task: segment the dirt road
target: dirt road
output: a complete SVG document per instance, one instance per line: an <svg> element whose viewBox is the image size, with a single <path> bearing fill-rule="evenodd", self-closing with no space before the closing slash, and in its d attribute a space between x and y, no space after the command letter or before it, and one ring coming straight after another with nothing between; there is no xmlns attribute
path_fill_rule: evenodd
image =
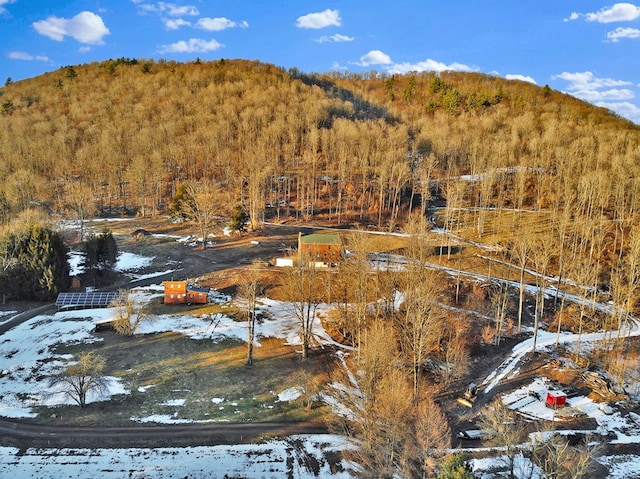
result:
<svg viewBox="0 0 640 479"><path fill-rule="evenodd" d="M155 447L178 447L251 443L266 437L278 437L299 434L327 434L328 430L326 424L306 422L282 423L196 423L177 425L133 425L125 427L65 426L55 426L39 425L1 419L0 424L0 445L24 448L30 447L101 448Z"/></svg>

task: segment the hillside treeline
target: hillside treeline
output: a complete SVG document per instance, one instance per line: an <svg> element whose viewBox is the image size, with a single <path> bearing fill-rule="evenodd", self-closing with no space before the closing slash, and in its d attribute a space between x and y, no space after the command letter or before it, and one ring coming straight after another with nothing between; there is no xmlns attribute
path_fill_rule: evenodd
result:
<svg viewBox="0 0 640 479"><path fill-rule="evenodd" d="M375 72L360 74L307 74L253 61L176 62L120 59L79 66L71 66L31 79L4 85L0 99L0 217L5 224L25 211L34 208L81 219L98 214L124 214L153 215L166 212L180 184L206 185L218 214L227 214L239 204L247 210L254 228L266 217L328 218L339 223L375 224L386 229L403 224L410 210L430 211L431 199L447 200L448 212L443 225L458 232L471 229L477 237L505 245L514 239L487 236L500 224L516 222L516 230L527 222L513 210L543 212L548 218L536 229L555 232L553 241L564 245L566 241L604 262L606 272L624 254L637 208L640 177L640 128L611 113L545 87L474 73L415 73L392 76ZM495 214L511 213L507 220L492 220ZM553 259L552 268L560 268L561 259Z"/></svg>

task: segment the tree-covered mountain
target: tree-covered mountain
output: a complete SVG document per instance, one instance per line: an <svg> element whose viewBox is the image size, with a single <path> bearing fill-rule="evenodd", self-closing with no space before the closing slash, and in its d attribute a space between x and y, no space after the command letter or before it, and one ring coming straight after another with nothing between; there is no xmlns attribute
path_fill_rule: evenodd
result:
<svg viewBox="0 0 640 479"><path fill-rule="evenodd" d="M164 212L180 183L210 181L218 186L221 210L243 203L256 222L267 205L288 205L302 215L329 214L337 219L395 223L428 198L430 180L491 172L500 177L504 192L490 201L497 206L547 208L569 195L580 196L588 188L599 190L597 206L607 209L635 202L640 128L608 112L545 87L474 73L422 73L390 76L378 73L310 75L253 61L242 60L186 63L124 59L68 67L34 78L5 85L1 90L0 141L1 216L5 223L25 209L34 207L83 217L116 209L146 215ZM519 175L504 173L518 167Z"/></svg>

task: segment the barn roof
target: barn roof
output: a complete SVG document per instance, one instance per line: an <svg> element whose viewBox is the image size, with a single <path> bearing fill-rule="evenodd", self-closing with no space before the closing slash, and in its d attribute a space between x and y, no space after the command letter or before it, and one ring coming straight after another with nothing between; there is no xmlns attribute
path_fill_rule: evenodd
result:
<svg viewBox="0 0 640 479"><path fill-rule="evenodd" d="M341 243L339 234L324 233L315 233L304 236L300 236L300 244L325 244L340 245Z"/></svg>

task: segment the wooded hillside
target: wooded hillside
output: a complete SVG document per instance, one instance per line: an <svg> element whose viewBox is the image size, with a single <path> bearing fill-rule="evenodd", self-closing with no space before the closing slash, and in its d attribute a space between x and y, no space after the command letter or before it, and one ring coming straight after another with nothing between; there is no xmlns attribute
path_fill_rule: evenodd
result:
<svg viewBox="0 0 640 479"><path fill-rule="evenodd" d="M445 199L449 212L443 220L450 229L472 229L479 239L495 232L498 223L512 232L525 227L524 210L542 212L547 217L533 229L549 231L558 245L567 241L605 259L610 266L623 255L637 209L640 178L640 127L609 112L545 87L474 73L422 73L389 76L381 73L315 75L245 60L179 63L121 59L64 68L38 77L4 85L0 99L0 216L5 224L31 208L82 219L97 214L153 215L166 212L180 184L201 185L221 215L242 203L256 227L264 217L328 218L339 223L373 224L390 229L403 224L410 210L426 211L433 198ZM514 240L503 236L491 240L499 244Z"/></svg>

